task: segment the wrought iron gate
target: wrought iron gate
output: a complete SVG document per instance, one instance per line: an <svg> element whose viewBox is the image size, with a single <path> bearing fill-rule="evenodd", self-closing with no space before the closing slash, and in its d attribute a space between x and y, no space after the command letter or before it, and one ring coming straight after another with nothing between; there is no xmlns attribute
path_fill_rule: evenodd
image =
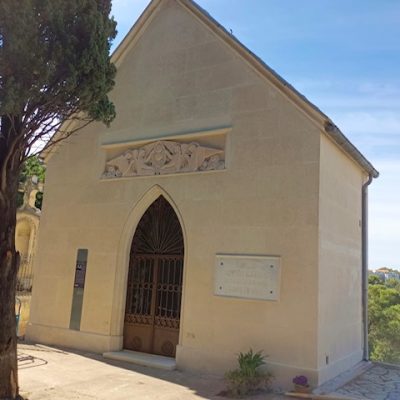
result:
<svg viewBox="0 0 400 400"><path fill-rule="evenodd" d="M184 248L182 230L178 218L170 205L161 195L149 208L143 216L138 225L132 243L130 259L125 316L124 333L124 348L139 351L170 356L175 356L176 347L179 339L179 333L183 270L183 254Z"/></svg>

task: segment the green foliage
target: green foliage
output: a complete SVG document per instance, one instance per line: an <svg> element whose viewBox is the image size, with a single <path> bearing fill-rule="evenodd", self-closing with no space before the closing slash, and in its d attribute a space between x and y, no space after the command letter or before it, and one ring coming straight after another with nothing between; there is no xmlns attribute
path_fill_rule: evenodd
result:
<svg viewBox="0 0 400 400"><path fill-rule="evenodd" d="M26 182L26 181L34 176L37 176L39 182L44 182L45 176L45 172L46 168L40 158L36 156L31 156L23 163L22 168L20 173L19 182L22 184ZM43 192L38 192L36 196L35 207L41 210L43 199ZM21 207L23 203L24 193L22 192L18 192L17 199L17 208Z"/></svg>
<svg viewBox="0 0 400 400"><path fill-rule="evenodd" d="M38 208L40 210L42 209L43 197L43 192L39 192L36 194L35 207Z"/></svg>
<svg viewBox="0 0 400 400"><path fill-rule="evenodd" d="M383 284L384 282L384 280L380 277L376 275L369 275L368 280L369 285Z"/></svg>
<svg viewBox="0 0 400 400"><path fill-rule="evenodd" d="M400 289L399 282L395 280L390 279L386 282L369 284L369 334L370 354L371 360L383 361L393 363L400 363Z"/></svg>
<svg viewBox="0 0 400 400"><path fill-rule="evenodd" d="M91 118L109 124L115 116L115 109L106 95L114 85L115 67L110 62L109 54L111 42L116 34L116 22L108 16L111 9L111 0L0 0L0 115L17 116L26 115L29 129L34 128L37 135L49 118L63 120L78 112L83 112Z"/></svg>
<svg viewBox="0 0 400 400"><path fill-rule="evenodd" d="M398 279L390 278L386 280L385 284L387 287L395 289L400 292L400 281Z"/></svg>
<svg viewBox="0 0 400 400"><path fill-rule="evenodd" d="M22 169L20 175L20 182L26 182L28 178L30 178L33 176L37 176L39 181L43 183L45 178L45 171L46 169L43 163L38 156L30 156L23 164Z"/></svg>
<svg viewBox="0 0 400 400"><path fill-rule="evenodd" d="M272 377L270 373L260 370L260 367L265 364L264 357L261 351L254 353L251 348L247 353L239 353L238 360L239 368L234 370L228 371L225 375L228 388L228 394L233 397L242 397L267 388L270 384Z"/></svg>
<svg viewBox="0 0 400 400"><path fill-rule="evenodd" d="M252 349L251 349L246 353L244 353L240 352L238 358L239 368L244 374L251 375L261 366L265 364L264 357L261 351L255 353L254 354Z"/></svg>
<svg viewBox="0 0 400 400"><path fill-rule="evenodd" d="M63 139L94 120L98 120L108 125L115 118L115 109L107 94L113 87L116 70L110 59L110 45L116 34L116 22L109 16L111 9L111 0L0 0L0 200L0 243L0 287L7 289L2 299L8 307L0 307L0 319L2 326L0 343L0 398L15 398L18 393L16 378L17 362L16 341L8 338L15 338L14 311L14 290L10 284L16 281L17 269L17 255L14 249L15 214L17 202L18 182L22 164L31 154L47 143L47 147ZM49 142L56 130L59 134Z"/></svg>

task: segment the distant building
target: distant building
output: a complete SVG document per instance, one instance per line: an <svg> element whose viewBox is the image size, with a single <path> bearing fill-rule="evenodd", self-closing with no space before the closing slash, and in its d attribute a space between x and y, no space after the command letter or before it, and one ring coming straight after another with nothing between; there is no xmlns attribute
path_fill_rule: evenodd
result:
<svg viewBox="0 0 400 400"><path fill-rule="evenodd" d="M392 269L385 267L381 268L380 268L374 271L369 271L370 276L371 275L374 275L379 277L383 280L385 281L389 279L393 279L400 280L400 271L396 271Z"/></svg>

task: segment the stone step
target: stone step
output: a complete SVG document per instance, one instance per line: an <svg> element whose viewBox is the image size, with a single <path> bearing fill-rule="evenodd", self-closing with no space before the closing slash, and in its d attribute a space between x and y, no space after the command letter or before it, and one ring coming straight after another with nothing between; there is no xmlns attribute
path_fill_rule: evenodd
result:
<svg viewBox="0 0 400 400"><path fill-rule="evenodd" d="M138 365L154 368L166 370L172 370L176 369L176 360L173 358L157 355L127 350L121 350L123 351L107 352L103 354L103 358L119 361L126 362Z"/></svg>

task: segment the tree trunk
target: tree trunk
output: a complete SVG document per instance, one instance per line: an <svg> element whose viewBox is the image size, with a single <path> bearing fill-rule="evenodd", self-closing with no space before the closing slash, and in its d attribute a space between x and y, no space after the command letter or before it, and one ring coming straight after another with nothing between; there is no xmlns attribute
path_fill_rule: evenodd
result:
<svg viewBox="0 0 400 400"><path fill-rule="evenodd" d="M15 304L16 282L19 261L19 257L16 252L15 245L16 205L2 206L0 203L0 322L0 399L15 399L18 394L17 363L16 346L16 327ZM14 183L12 186L17 192L17 187ZM8 187L7 191L13 189Z"/></svg>
<svg viewBox="0 0 400 400"><path fill-rule="evenodd" d="M4 136L4 130L7 125L2 117L0 141L3 139L4 141L0 145L0 400L13 400L18 398L17 349L15 306L16 282L19 263L19 255L16 251L15 246L16 211L16 198L17 194L20 165L20 154L18 149L14 146L10 146L13 140L5 140L3 138L11 139L10 135ZM3 144L7 142L8 146Z"/></svg>

